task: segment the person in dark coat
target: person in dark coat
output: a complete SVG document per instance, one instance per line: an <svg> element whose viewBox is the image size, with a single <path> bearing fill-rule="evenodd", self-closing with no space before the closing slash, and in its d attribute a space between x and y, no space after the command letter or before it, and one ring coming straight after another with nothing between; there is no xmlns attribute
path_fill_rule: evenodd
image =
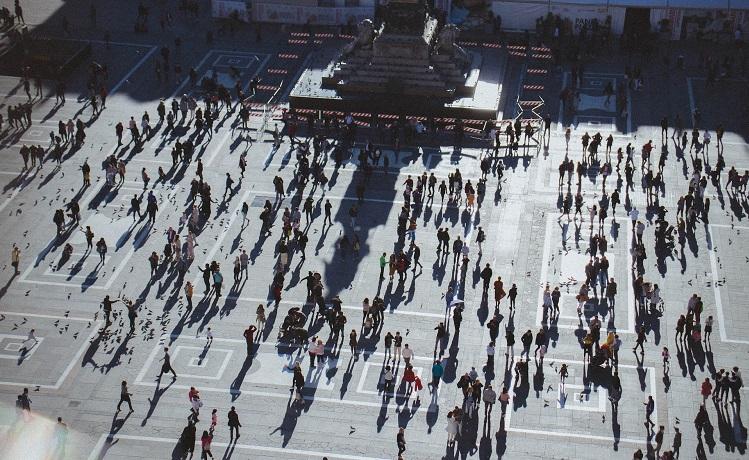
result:
<svg viewBox="0 0 749 460"><path fill-rule="evenodd" d="M230 411L229 411L227 416L228 424L230 431L230 441L234 440L234 433L236 433L236 438L237 440L240 436L238 428L242 426L239 420L238 415L236 411L234 406L232 406Z"/></svg>

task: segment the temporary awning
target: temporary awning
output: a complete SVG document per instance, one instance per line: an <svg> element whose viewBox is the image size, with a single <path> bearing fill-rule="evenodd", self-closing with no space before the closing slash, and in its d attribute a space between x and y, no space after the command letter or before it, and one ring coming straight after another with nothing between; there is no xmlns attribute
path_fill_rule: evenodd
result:
<svg viewBox="0 0 749 460"><path fill-rule="evenodd" d="M514 3L556 5L579 5L609 7L629 7L652 8L658 9L667 8L712 9L719 10L749 10L749 0L607 0L503 0L499 3Z"/></svg>

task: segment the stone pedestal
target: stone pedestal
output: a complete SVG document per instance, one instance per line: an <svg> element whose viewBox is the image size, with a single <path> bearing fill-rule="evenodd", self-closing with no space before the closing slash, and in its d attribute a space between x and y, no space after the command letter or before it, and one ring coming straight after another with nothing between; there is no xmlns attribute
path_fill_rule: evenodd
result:
<svg viewBox="0 0 749 460"><path fill-rule="evenodd" d="M440 28L437 19L429 15L425 0L391 0L384 15L385 23L377 30L369 19L361 22L359 36L350 44L321 72L311 70L305 73L291 94L292 107L308 108L312 105L323 108L363 105L352 110L359 112L366 111L387 112L389 108L398 112L445 113L444 108L456 103L465 112L465 100L474 98L479 80L479 74L484 61L480 53L468 53L456 44L457 28L451 25ZM492 98L490 102L475 101L470 107L481 107L482 119L499 103Z"/></svg>

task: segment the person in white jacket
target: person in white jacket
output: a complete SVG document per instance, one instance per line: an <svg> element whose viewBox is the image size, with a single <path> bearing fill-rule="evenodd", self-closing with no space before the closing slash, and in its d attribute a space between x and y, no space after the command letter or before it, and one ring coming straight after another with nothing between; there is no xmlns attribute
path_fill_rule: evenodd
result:
<svg viewBox="0 0 749 460"><path fill-rule="evenodd" d="M410 362L414 355L413 349L409 348L409 344L405 344L404 348L402 352L402 356L407 367L410 363Z"/></svg>

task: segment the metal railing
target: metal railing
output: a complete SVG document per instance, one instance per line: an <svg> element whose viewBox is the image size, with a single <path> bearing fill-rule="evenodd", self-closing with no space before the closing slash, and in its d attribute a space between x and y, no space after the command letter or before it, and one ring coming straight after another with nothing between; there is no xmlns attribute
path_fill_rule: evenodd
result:
<svg viewBox="0 0 749 460"><path fill-rule="evenodd" d="M262 105L261 121L261 125L258 131L256 142L262 142L265 134L268 123L274 112L278 96L280 92L284 85L285 80L283 80L278 87L274 92L266 103Z"/></svg>

